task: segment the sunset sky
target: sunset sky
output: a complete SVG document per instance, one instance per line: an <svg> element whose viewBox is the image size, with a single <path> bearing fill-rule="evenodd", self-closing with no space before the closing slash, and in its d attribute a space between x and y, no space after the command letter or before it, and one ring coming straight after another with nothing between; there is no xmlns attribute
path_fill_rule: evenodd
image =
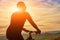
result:
<svg viewBox="0 0 60 40"><path fill-rule="evenodd" d="M4 34L6 30L6 29L10 23L10 18L13 13L14 12L15 12L17 7L16 6L16 5L19 1L23 1L26 5L27 9L26 11L30 13L29 14L33 17L32 18L34 21L38 26L41 30L42 32L45 31L43 32L47 31L60 30L60 0L0 0L0 34ZM28 22L27 20L25 26L27 26L26 28L29 29L27 28L31 28L29 27L28 26L31 26ZM33 29L33 28L32 27L32 29Z"/></svg>

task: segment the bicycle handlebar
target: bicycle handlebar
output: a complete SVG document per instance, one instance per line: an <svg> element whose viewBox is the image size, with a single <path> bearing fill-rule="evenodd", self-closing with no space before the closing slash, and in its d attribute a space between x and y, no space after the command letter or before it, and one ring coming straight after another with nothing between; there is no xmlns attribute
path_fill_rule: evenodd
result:
<svg viewBox="0 0 60 40"><path fill-rule="evenodd" d="M29 35L31 35L31 33L34 33L39 34L41 33L36 31L32 31L28 33L30 34Z"/></svg>
<svg viewBox="0 0 60 40"><path fill-rule="evenodd" d="M31 35L31 33L37 33L35 34L39 33L36 31L30 31L29 33L29 37L25 40L34 40Z"/></svg>

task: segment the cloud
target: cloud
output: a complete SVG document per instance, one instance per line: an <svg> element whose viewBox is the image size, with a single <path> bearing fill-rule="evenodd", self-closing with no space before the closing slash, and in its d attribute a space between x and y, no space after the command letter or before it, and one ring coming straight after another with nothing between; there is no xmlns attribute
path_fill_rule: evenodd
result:
<svg viewBox="0 0 60 40"><path fill-rule="evenodd" d="M52 0L52 2L57 2L55 3L60 4L60 0Z"/></svg>
<svg viewBox="0 0 60 40"><path fill-rule="evenodd" d="M50 7L48 5L44 5L46 4L44 3L40 0L41 1L36 0L35 1L31 1L30 4L31 5L34 7L42 7L40 8L46 7Z"/></svg>
<svg viewBox="0 0 60 40"><path fill-rule="evenodd" d="M31 4L36 6L39 7L41 6L41 4L45 6L46 7L53 7L60 6L60 0L34 0L36 1L31 1Z"/></svg>
<svg viewBox="0 0 60 40"><path fill-rule="evenodd" d="M40 2L46 3L52 6L56 5L60 5L60 0L43 0Z"/></svg>

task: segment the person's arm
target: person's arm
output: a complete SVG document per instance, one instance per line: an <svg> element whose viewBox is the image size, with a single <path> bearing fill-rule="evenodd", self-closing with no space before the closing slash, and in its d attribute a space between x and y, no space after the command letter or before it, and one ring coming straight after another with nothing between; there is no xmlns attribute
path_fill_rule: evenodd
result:
<svg viewBox="0 0 60 40"><path fill-rule="evenodd" d="M27 16L27 19L34 28L39 32L41 32L37 26L32 19L32 18L29 14L25 15Z"/></svg>
<svg viewBox="0 0 60 40"><path fill-rule="evenodd" d="M23 31L28 32L32 32L34 31L30 31L24 28L23 27Z"/></svg>
<svg viewBox="0 0 60 40"><path fill-rule="evenodd" d="M28 32L30 31L28 30L24 28L23 27L23 31Z"/></svg>

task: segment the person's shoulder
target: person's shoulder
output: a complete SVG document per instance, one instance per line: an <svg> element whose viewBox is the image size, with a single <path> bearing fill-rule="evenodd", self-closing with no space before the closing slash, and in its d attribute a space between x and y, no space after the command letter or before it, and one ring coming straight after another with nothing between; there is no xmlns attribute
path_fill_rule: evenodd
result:
<svg viewBox="0 0 60 40"><path fill-rule="evenodd" d="M13 11L12 16L17 14L19 12L14 12Z"/></svg>
<svg viewBox="0 0 60 40"><path fill-rule="evenodd" d="M29 13L27 12L24 13L27 15L29 15Z"/></svg>
<svg viewBox="0 0 60 40"><path fill-rule="evenodd" d="M12 13L14 14L19 13L17 11L15 12Z"/></svg>

